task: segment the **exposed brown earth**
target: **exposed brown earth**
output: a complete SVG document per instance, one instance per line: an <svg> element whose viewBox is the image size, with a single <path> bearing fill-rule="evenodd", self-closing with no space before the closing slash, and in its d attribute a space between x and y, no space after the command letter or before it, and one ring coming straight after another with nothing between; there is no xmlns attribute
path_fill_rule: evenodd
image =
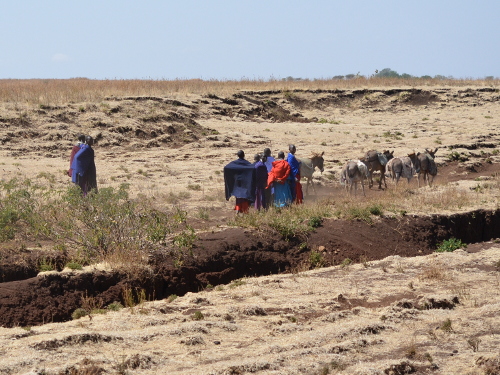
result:
<svg viewBox="0 0 500 375"><path fill-rule="evenodd" d="M493 88L468 88L242 92L226 98L213 95L173 97L111 97L101 103L76 103L63 106L37 106L2 102L0 112L0 152L4 181L14 177L40 178L40 171L54 173L53 185L66 185L69 151L78 133L92 134L97 140L96 161L100 187L130 183L132 194L145 193L161 201L173 192L190 190L183 203L190 213L190 223L199 231L193 257L177 268L166 254L151 254L147 270L133 274L108 270L62 271L37 276L41 257L48 259L61 271L69 259L51 250L50 240L38 245L17 239L2 244L0 267L0 326L7 327L0 330L0 355L13 354L0 364L0 373L72 373L161 373L240 374L253 372L275 374L312 373L402 374L407 373L485 373L490 368L498 372L500 335L494 324L499 313L498 274L500 225L498 179L500 160L499 93ZM327 219L306 238L285 239L275 233L227 226L233 215L230 202L224 202L220 171L238 149L246 150L248 157L268 146L274 151L286 150L288 142L298 145L298 157L325 150L325 173L315 172L317 191L306 198L306 205L326 199L348 199L338 181L341 164L371 149L394 149L396 155L438 147L436 186L432 189L403 181L397 189L408 189L408 208L403 215L381 215L371 221ZM86 296L98 299L103 307L117 300L126 305L124 290L143 290L150 301L134 309L67 322ZM471 245L465 251L434 255L438 243L453 236ZM442 202L450 186L472 196L460 207ZM326 268L308 272L311 250L320 252ZM369 189L365 202L385 196L397 188L389 181L389 191ZM431 212L424 212L417 202L435 195L437 202ZM208 218L196 217L199 207L208 211ZM195 311L201 311L205 319L192 321ZM164 299L173 294L183 296L170 303ZM447 318L452 322L452 330L442 328ZM479 339L479 351L473 350L473 339ZM22 359L23 349L29 352L29 360ZM194 184L202 186L200 190L187 189ZM346 258L360 264L347 266Z"/></svg>

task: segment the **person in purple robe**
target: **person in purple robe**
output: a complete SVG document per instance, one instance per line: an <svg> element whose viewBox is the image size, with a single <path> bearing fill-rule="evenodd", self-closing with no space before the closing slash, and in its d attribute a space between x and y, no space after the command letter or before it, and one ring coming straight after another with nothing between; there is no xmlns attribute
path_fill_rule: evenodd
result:
<svg viewBox="0 0 500 375"><path fill-rule="evenodd" d="M85 196L92 190L98 191L97 190L96 169L94 157L94 151L92 147L94 142L92 136L86 136L85 143L75 155L71 166L72 172L72 182L80 186L83 195Z"/></svg>

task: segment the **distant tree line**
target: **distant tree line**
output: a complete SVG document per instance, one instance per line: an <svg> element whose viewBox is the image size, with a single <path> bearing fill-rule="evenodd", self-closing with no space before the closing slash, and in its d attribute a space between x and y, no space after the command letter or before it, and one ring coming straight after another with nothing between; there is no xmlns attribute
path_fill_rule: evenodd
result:
<svg viewBox="0 0 500 375"><path fill-rule="evenodd" d="M444 80L455 79L451 76L436 75L433 77L429 75L424 75L419 77L415 76L405 73L400 74L396 71L389 68L386 68L379 71L377 69L374 74L369 77L361 76L360 73L354 74L338 75L331 77L331 79L338 80L348 80L361 77L368 78L395 78L408 79L412 78L427 79L431 79ZM291 76L282 79L282 81L309 81L309 79L297 78ZM496 78L493 76L487 76L483 79L488 80L493 80Z"/></svg>

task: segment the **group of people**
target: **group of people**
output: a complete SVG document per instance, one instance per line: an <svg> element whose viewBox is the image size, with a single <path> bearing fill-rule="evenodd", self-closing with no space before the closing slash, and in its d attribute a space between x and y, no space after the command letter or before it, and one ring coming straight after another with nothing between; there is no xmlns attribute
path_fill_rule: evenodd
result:
<svg viewBox="0 0 500 375"><path fill-rule="evenodd" d="M279 207L284 207L293 203L300 204L303 200L302 188L300 182L300 161L295 157L296 149L295 145L289 145L289 152L286 159L284 151L279 151L276 159L272 156L270 148L265 148L262 154L255 154L253 164L246 160L244 151L240 150L236 153L238 159L231 162L224 167L225 195L228 201L232 195L236 198L235 209L238 213L248 213L252 202L256 210L266 209L272 206Z"/></svg>
<svg viewBox="0 0 500 375"><path fill-rule="evenodd" d="M78 136L78 143L73 146L70 158L70 168L68 171L68 175L72 178L72 182L80 187L84 196L85 196L92 190L97 191L97 187L96 168L94 158L94 151L92 147L94 141L91 136L82 134Z"/></svg>

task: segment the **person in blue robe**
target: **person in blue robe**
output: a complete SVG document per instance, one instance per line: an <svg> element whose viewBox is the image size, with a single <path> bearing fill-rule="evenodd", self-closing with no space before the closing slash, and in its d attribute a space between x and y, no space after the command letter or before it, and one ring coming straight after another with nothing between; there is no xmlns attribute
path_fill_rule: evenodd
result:
<svg viewBox="0 0 500 375"><path fill-rule="evenodd" d="M292 196L292 202L296 201L296 184L299 178L300 174L300 165L298 161L295 156L296 150L295 145L291 144L289 146L289 152L287 158L287 162L289 163L291 171L288 181L289 181L290 189Z"/></svg>

